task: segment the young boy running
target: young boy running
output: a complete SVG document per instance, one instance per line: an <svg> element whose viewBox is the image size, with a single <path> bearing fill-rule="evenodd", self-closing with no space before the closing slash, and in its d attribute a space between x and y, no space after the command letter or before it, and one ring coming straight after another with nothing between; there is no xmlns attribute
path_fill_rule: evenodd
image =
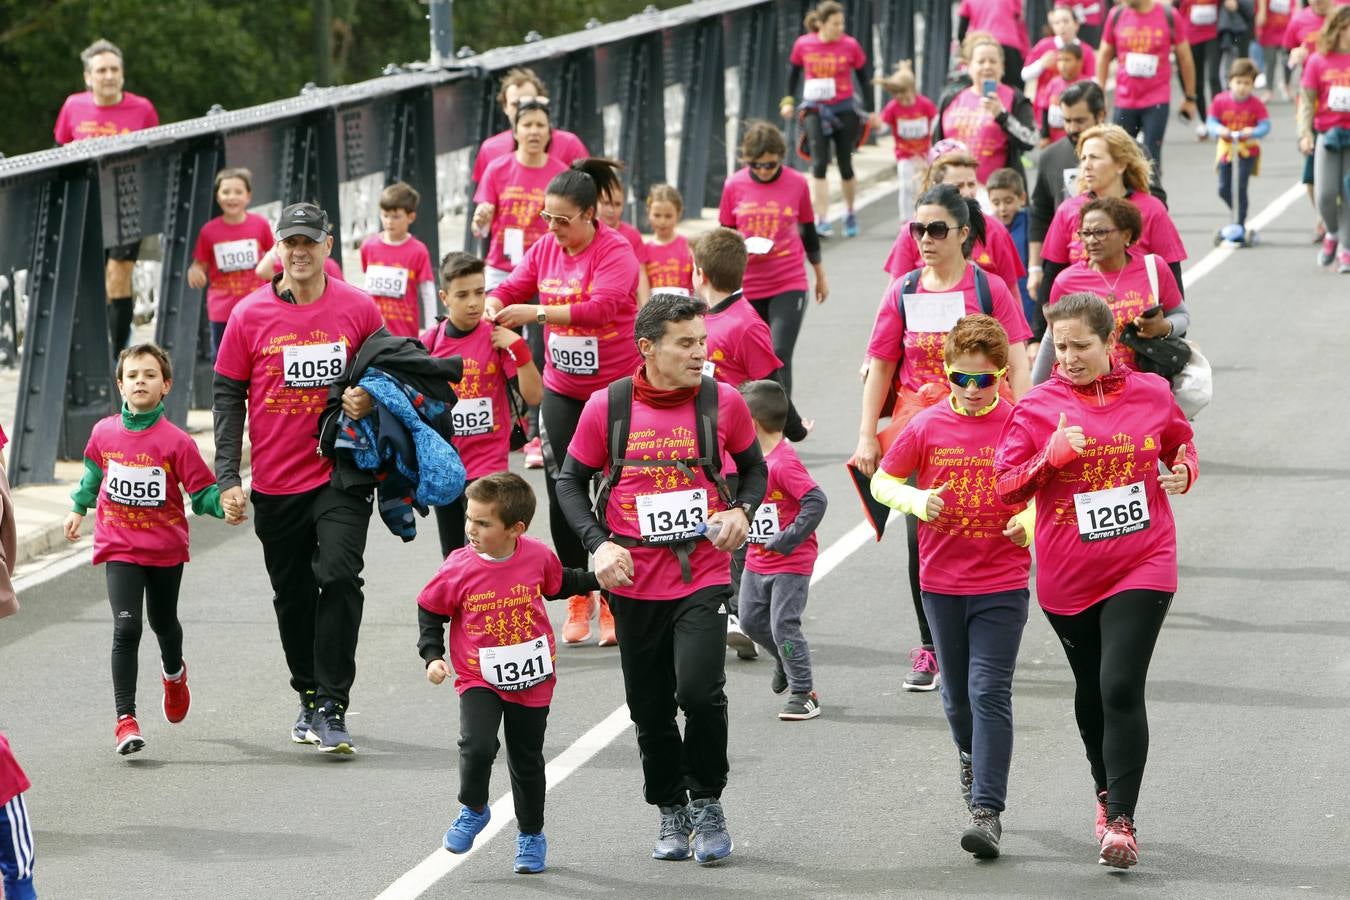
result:
<svg viewBox="0 0 1350 900"><path fill-rule="evenodd" d="M361 266L365 274L365 291L375 299L387 329L393 335L417 337L423 318L428 324L436 318L436 291L429 251L424 243L410 234L420 197L417 191L402 181L385 187L380 196L380 218L383 231L366 239L360 249Z"/></svg>
<svg viewBox="0 0 1350 900"><path fill-rule="evenodd" d="M460 699L459 814L444 836L443 847L454 854L467 852L492 815L487 803L491 770L498 748L498 729L503 723L518 829L515 873L530 874L545 870L547 843L542 829L546 786L543 742L555 678L556 641L542 600L599 590L600 585L593 572L563 569L558 557L545 544L524 535L535 512L536 500L530 486L514 473L500 472L476 480L467 488L466 545L454 550L419 595L420 652L430 683L441 684L453 670ZM449 625L450 663L446 662L445 626Z"/></svg>
<svg viewBox="0 0 1350 900"><path fill-rule="evenodd" d="M120 354L115 377L124 401L121 413L101 420L94 427L84 453L84 475L72 498L75 506L64 522L65 537L73 542L79 539L82 520L89 509L96 507L93 564L106 563L106 580L114 618L112 670L116 709L115 748L122 756L141 750L145 744L136 717L137 653L142 633L142 605L159 643L163 668L163 715L169 723L181 723L188 713L190 701L177 607L184 562L188 561L189 534L179 485L191 495L193 513L225 518L217 485L194 440L164 417L163 400L173 385L169 355L153 343L131 346ZM232 525L243 521L243 516L229 520Z"/></svg>
<svg viewBox="0 0 1350 900"><path fill-rule="evenodd" d="M787 721L813 719L820 714L819 698L813 688L809 647L800 627L818 547L815 531L823 518L828 501L782 433L788 416L788 399L781 385L771 380L756 380L741 386L768 469L768 483L764 498L751 523L739 602L741 628L757 643L767 648L776 661L771 688L775 694L792 691L778 718Z"/></svg>

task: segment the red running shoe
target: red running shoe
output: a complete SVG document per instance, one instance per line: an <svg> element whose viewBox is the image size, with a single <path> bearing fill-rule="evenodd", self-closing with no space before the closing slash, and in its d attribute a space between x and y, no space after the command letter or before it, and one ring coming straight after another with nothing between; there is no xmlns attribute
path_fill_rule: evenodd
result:
<svg viewBox="0 0 1350 900"><path fill-rule="evenodd" d="M187 682L186 664L184 660L181 672L176 680L171 680L166 676L162 676L163 688L162 710L166 721L173 724L183 721L189 710L191 697Z"/></svg>
<svg viewBox="0 0 1350 900"><path fill-rule="evenodd" d="M618 642L616 634L614 619L607 600L597 593L591 595L599 599L599 628L600 634L597 645L603 647L617 646Z"/></svg>
<svg viewBox="0 0 1350 900"><path fill-rule="evenodd" d="M1099 864L1122 869L1128 869L1138 863L1138 850L1134 824L1130 816L1115 816L1107 822L1104 836L1102 840Z"/></svg>
<svg viewBox="0 0 1350 900"><path fill-rule="evenodd" d="M572 595L568 600L568 617L562 630L562 636L565 643L579 643L589 639L591 631L590 620L595 610L593 597L589 594Z"/></svg>
<svg viewBox="0 0 1350 900"><path fill-rule="evenodd" d="M1107 816L1107 809L1108 791L1101 791L1096 796L1096 818L1094 834L1097 842L1100 844L1104 836L1106 830Z"/></svg>
<svg viewBox="0 0 1350 900"><path fill-rule="evenodd" d="M122 755L127 755L141 750L145 743L141 735L137 721L133 715L128 714L118 717L115 730L116 752Z"/></svg>

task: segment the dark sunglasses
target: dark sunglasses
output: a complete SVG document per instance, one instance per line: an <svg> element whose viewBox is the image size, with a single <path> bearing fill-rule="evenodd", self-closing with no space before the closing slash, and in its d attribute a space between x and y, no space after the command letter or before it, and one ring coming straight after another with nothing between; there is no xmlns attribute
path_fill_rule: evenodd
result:
<svg viewBox="0 0 1350 900"><path fill-rule="evenodd" d="M916 221L910 221L909 226L910 234L916 242L921 240L926 233L935 240L945 240L954 228L944 221L936 220L925 225Z"/></svg>
<svg viewBox="0 0 1350 900"><path fill-rule="evenodd" d="M994 385L1007 372L1007 366L995 372L970 373L957 370L944 366L949 381L959 387L966 388L972 384L979 389L985 389Z"/></svg>
<svg viewBox="0 0 1350 900"><path fill-rule="evenodd" d="M781 165L781 161L776 161L772 162L747 162L748 167L754 170L765 171L769 171L777 168Z"/></svg>

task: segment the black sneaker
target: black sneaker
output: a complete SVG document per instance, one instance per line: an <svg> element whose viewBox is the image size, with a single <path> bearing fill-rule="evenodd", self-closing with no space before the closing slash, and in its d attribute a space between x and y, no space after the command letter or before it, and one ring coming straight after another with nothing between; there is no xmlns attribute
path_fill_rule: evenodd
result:
<svg viewBox="0 0 1350 900"><path fill-rule="evenodd" d="M793 692L777 717L781 720L790 721L807 720L819 716L821 710L818 698L815 692Z"/></svg>
<svg viewBox="0 0 1350 900"><path fill-rule="evenodd" d="M960 842L962 849L970 853L977 859L994 859L1000 855L999 844L1001 836L1001 826L999 813L978 806L972 808L971 824L962 833Z"/></svg>
<svg viewBox="0 0 1350 900"><path fill-rule="evenodd" d="M960 766L960 780L961 794L968 809L972 809L973 769L973 762L971 754L958 750Z"/></svg>
<svg viewBox="0 0 1350 900"><path fill-rule="evenodd" d="M311 737L311 730L315 709L315 691L307 691L301 696L299 713L292 729L291 738L293 742L301 744L317 743Z"/></svg>
<svg viewBox="0 0 1350 900"><path fill-rule="evenodd" d="M357 751L345 726L345 709L340 704L326 703L314 711L312 725L307 735L310 741L319 745L320 751L327 753L352 754Z"/></svg>
<svg viewBox="0 0 1350 900"><path fill-rule="evenodd" d="M771 689L774 694L783 694L788 688L788 680L784 669L781 662L776 662L771 682Z"/></svg>

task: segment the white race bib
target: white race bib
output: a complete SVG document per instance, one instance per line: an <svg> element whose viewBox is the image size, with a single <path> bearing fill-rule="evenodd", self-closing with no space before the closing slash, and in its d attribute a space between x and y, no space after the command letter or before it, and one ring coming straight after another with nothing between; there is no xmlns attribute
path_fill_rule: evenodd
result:
<svg viewBox="0 0 1350 900"><path fill-rule="evenodd" d="M928 119L927 118L901 119L896 121L896 133L899 138L907 140L921 139L927 136L929 132Z"/></svg>
<svg viewBox="0 0 1350 900"><path fill-rule="evenodd" d="M108 461L104 481L107 498L112 502L132 507L163 507L167 498L167 481L164 469L157 467L134 467Z"/></svg>
<svg viewBox="0 0 1350 900"><path fill-rule="evenodd" d="M715 377L716 365L713 361L706 359L702 367L702 375L711 378Z"/></svg>
<svg viewBox="0 0 1350 900"><path fill-rule="evenodd" d="M755 517L751 520L747 539L749 543L765 544L772 538L780 533L778 512L776 503L761 503L756 510Z"/></svg>
<svg viewBox="0 0 1350 900"><path fill-rule="evenodd" d="M372 265L366 270L365 279L365 289L367 293L377 296L396 298L401 298L405 296L407 288L408 273L405 268L380 265Z"/></svg>
<svg viewBox="0 0 1350 900"><path fill-rule="evenodd" d="M1190 8L1189 17L1192 24L1198 26L1205 26L1215 24L1218 19L1218 9L1217 5L1197 5Z"/></svg>
<svg viewBox="0 0 1350 900"><path fill-rule="evenodd" d="M346 365L346 346L341 341L327 344L294 345L283 347L283 373L286 386L292 388L309 388L327 386L342 376Z"/></svg>
<svg viewBox="0 0 1350 900"><path fill-rule="evenodd" d="M542 683L552 675L554 670L547 638L542 636L515 645L480 648L478 654L480 671L485 681L501 690L512 691L524 690Z"/></svg>
<svg viewBox="0 0 1350 900"><path fill-rule="evenodd" d="M1268 11L1274 13L1282 15L1290 13L1291 8L1291 4L1290 0L1269 0Z"/></svg>
<svg viewBox="0 0 1350 900"><path fill-rule="evenodd" d="M950 331L966 313L965 296L960 292L929 293L904 294L904 306L905 330L915 332L933 332L944 333Z"/></svg>
<svg viewBox="0 0 1350 900"><path fill-rule="evenodd" d="M1062 129L1065 124L1063 109L1059 103L1054 103L1048 108L1047 113L1048 123L1051 128Z"/></svg>
<svg viewBox="0 0 1350 900"><path fill-rule="evenodd" d="M760 236L752 236L745 239L746 252L750 255L762 255L767 254L772 251L774 244L773 240L769 238Z"/></svg>
<svg viewBox="0 0 1350 900"><path fill-rule="evenodd" d="M1139 78L1152 78L1157 74L1159 58L1156 54L1128 52L1125 55L1125 71L1130 77Z"/></svg>
<svg viewBox="0 0 1350 900"><path fill-rule="evenodd" d="M1144 482L1135 483L1108 489L1074 494L1076 518L1081 541L1088 543L1115 538L1146 529L1151 525Z"/></svg>
<svg viewBox="0 0 1350 900"><path fill-rule="evenodd" d="M834 77L828 78L810 78L805 81L803 91L803 99L808 102L824 102L833 100L836 95L836 83Z"/></svg>
<svg viewBox="0 0 1350 900"><path fill-rule="evenodd" d="M503 232L503 252L512 263L519 263L524 254L524 230L517 228L506 228Z"/></svg>
<svg viewBox="0 0 1350 900"><path fill-rule="evenodd" d="M664 543L691 540L697 537L696 527L708 519L707 490L700 488L690 490L653 494L641 494L635 499L641 537L650 543Z"/></svg>
<svg viewBox="0 0 1350 900"><path fill-rule="evenodd" d="M1076 189L1076 185L1079 174L1079 169L1076 167L1065 169L1063 173L1063 183L1066 194L1072 195Z"/></svg>
<svg viewBox="0 0 1350 900"><path fill-rule="evenodd" d="M593 336L568 336L552 333L549 339L549 353L550 361L554 368L561 372L576 375L596 375L599 369L598 350L598 339Z"/></svg>
<svg viewBox="0 0 1350 900"><path fill-rule="evenodd" d="M455 436L471 436L491 433L494 426L494 412L491 397L459 399L452 409L451 415Z"/></svg>
<svg viewBox="0 0 1350 900"><path fill-rule="evenodd" d="M1340 85L1333 85L1329 87L1327 105L1328 109L1337 112L1350 112L1350 86Z"/></svg>
<svg viewBox="0 0 1350 900"><path fill-rule="evenodd" d="M259 259L259 247L257 239L246 239L217 243L212 246L216 267L222 273L251 270L257 266Z"/></svg>

